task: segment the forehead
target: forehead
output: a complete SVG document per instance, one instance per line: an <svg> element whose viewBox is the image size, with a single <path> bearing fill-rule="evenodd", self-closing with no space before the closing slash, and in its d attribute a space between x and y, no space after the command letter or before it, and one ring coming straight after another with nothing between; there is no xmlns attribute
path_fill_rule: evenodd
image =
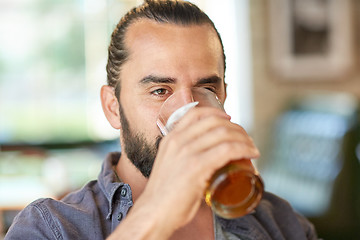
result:
<svg viewBox="0 0 360 240"><path fill-rule="evenodd" d="M144 61L171 60L177 59L179 65L186 61L191 65L191 61L196 61L197 63L212 64L217 64L218 71L223 73L224 69L223 57L221 44L216 32L211 25L206 23L198 25L189 25L185 26L171 23L159 23L155 21L147 19L140 19L130 25L125 36L125 45L129 53L129 60L137 60L141 59Z"/></svg>
<svg viewBox="0 0 360 240"><path fill-rule="evenodd" d="M215 31L211 25L207 23L197 24L184 25L172 23L158 22L154 20L142 18L137 20L130 25L127 30L125 39L126 43L130 45L130 47L133 42L135 44L145 39L152 41L157 40L161 40L166 41L171 40L173 41L177 39L180 40L184 38L190 37L194 37L195 32L197 37L193 39L192 43L196 43L197 41L206 42L214 46L220 44L218 37Z"/></svg>

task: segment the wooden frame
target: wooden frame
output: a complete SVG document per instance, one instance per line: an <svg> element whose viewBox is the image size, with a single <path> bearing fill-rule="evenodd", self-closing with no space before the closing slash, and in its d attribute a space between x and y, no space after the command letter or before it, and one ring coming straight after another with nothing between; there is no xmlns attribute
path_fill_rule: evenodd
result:
<svg viewBox="0 0 360 240"><path fill-rule="evenodd" d="M352 12L350 0L269 0L270 34L270 64L272 69L281 79L289 81L340 80L344 79L344 76L350 73L354 65L354 39L352 25Z"/></svg>

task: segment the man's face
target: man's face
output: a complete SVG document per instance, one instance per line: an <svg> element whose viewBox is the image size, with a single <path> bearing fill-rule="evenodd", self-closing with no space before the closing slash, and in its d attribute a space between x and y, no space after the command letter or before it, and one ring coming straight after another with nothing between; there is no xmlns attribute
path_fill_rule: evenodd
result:
<svg viewBox="0 0 360 240"><path fill-rule="evenodd" d="M125 154L142 173L145 177L149 176L157 151L157 143L160 137L160 132L156 124L157 117L162 103L173 93L183 88L200 87L208 88L215 92L221 101L225 102L224 69L221 45L213 28L209 25L180 26L175 24L159 23L144 18L132 24L126 33L125 43L129 52L129 58L122 68L120 75L121 86L120 91L121 143Z"/></svg>

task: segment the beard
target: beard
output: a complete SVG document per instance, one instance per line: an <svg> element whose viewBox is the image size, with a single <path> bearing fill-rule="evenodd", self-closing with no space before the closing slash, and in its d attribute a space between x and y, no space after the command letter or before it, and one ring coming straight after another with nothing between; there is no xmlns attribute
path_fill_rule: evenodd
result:
<svg viewBox="0 0 360 240"><path fill-rule="evenodd" d="M157 136L155 143L151 144L146 140L144 134L135 132L136 131L131 130L128 119L127 119L121 104L119 101L120 120L122 128L123 146L122 147L127 156L137 169L141 172L144 177L149 178L157 153L162 136Z"/></svg>

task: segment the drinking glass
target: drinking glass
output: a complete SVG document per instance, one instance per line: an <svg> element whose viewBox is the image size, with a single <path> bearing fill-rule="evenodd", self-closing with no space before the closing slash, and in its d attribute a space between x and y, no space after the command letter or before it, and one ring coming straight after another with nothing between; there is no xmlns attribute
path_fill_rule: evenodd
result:
<svg viewBox="0 0 360 240"><path fill-rule="evenodd" d="M238 159L230 162L223 167L217 170L212 177L209 182L205 192L205 202L212 208L213 212L223 218L231 219L243 216L253 211L260 201L262 197L264 189L264 185L261 177L259 173L252 163L250 159ZM188 88L176 91L164 102L160 110L157 124L162 134L166 136L187 111L194 107L214 107L224 110L223 106L214 93L208 89L198 87L189 89Z"/></svg>

